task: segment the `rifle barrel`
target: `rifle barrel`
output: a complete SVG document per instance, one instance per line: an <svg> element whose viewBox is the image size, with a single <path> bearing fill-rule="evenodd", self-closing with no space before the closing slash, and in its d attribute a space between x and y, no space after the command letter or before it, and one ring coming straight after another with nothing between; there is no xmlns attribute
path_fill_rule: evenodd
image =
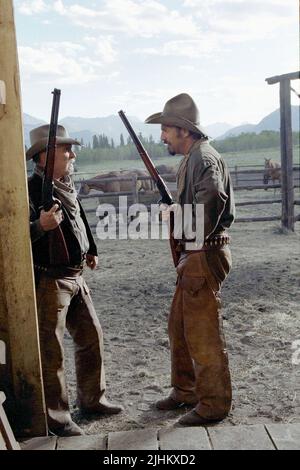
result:
<svg viewBox="0 0 300 470"><path fill-rule="evenodd" d="M122 110L119 111L119 115L130 135L145 165L151 176L155 182L159 191L161 195L161 199L160 202L164 203L170 206L173 204L172 196L169 190L164 181L155 167L151 159L139 138L138 137L132 127L125 115L125 114ZM170 217L170 224L169 228L170 236L170 244L173 261L176 268L179 262L179 253L177 250L177 243L174 238L174 215L171 210Z"/></svg>
<svg viewBox="0 0 300 470"><path fill-rule="evenodd" d="M124 112L120 109L119 115L129 133L148 171L156 184L159 191L162 197L161 201L169 205L173 204L172 196L164 181L155 167L155 166L145 148L133 129Z"/></svg>
<svg viewBox="0 0 300 470"><path fill-rule="evenodd" d="M55 201L53 197L53 179L55 159L56 143L56 139L59 109L61 90L55 88L53 92L52 91L53 97L52 104L51 117L49 129L48 140L46 150L46 164L44 174L42 192L42 205L46 211L48 210L54 205Z"/></svg>

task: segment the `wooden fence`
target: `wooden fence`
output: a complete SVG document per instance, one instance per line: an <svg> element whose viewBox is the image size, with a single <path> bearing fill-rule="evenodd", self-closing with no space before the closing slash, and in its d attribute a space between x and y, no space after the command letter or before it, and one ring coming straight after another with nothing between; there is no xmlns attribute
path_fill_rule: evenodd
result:
<svg viewBox="0 0 300 470"><path fill-rule="evenodd" d="M137 191L137 180L149 180L150 176L141 176L131 175L133 176L106 178L101 179L101 183L107 183L115 181L121 182L125 182L131 181L131 188L129 191L113 192L103 192L92 190L90 194L86 195L79 195L87 213L96 213L96 208L98 204L105 203L110 203L115 206L117 212L124 212L126 208L118 207L117 203L119 196L127 196L129 199L128 204L140 203L144 204L149 212L151 204L155 204L159 198L158 193L153 191L144 193ZM236 166L234 168L230 168L230 172L235 192L243 191L264 190L274 190L274 197L269 199L266 198L236 202L236 206L239 207L274 204L281 204L283 199L276 194L276 190L281 189L281 184L263 184L263 177L265 170L263 166L248 166L244 167ZM252 217L237 217L236 222L256 222L282 220L282 215L274 215L258 216L254 214ZM293 176L294 190L300 187L300 166L296 164L293 168ZM78 189L84 183L94 182L94 179L77 179L75 183ZM176 183L166 183L175 199L176 196ZM92 207L83 201L94 200L96 204ZM300 215L295 215L293 221L300 221ZM295 199L294 205L300 205L300 200ZM162 175L165 180L172 175ZM92 223L93 228L97 225Z"/></svg>

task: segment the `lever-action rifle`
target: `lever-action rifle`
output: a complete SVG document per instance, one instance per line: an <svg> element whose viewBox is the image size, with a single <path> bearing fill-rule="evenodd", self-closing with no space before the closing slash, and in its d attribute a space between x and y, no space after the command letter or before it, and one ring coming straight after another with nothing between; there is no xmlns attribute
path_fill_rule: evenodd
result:
<svg viewBox="0 0 300 470"><path fill-rule="evenodd" d="M163 203L169 206L174 203L172 196L165 182L154 165L151 159L143 145L133 129L127 118L122 110L120 110L119 115L124 124L136 147L150 175L156 184L161 196L159 203ZM170 245L175 268L178 264L179 260L179 254L176 249L177 244L174 238L174 214L171 210L170 215Z"/></svg>
<svg viewBox="0 0 300 470"><path fill-rule="evenodd" d="M51 116L48 139L46 150L46 163L43 180L42 189L42 207L45 211L49 211L56 203L61 208L61 202L53 196L54 186L53 180L56 145L56 139L58 118L60 97L61 91L58 89L54 89L53 94L53 98ZM49 247L50 265L69 265L69 254L61 227L59 225L56 229L49 231Z"/></svg>

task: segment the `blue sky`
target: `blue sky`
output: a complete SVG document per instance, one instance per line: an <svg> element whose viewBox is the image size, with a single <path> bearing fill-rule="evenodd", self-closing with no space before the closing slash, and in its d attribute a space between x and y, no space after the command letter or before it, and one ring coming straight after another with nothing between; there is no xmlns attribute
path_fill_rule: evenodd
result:
<svg viewBox="0 0 300 470"><path fill-rule="evenodd" d="M265 77L299 70L298 22L298 0L92 0L14 0L22 88L23 110L29 114L44 119L49 119L51 103L51 90L55 87L62 89L60 117L71 116L92 117L116 114L119 109L123 109L129 114L144 119L149 115L162 109L166 100L181 92L190 93L198 104L203 126L219 121L235 125L246 121L255 123L279 106L279 90L277 85L266 85ZM299 104L299 99L293 95L292 104ZM299 90L299 81L294 81L293 86Z"/></svg>

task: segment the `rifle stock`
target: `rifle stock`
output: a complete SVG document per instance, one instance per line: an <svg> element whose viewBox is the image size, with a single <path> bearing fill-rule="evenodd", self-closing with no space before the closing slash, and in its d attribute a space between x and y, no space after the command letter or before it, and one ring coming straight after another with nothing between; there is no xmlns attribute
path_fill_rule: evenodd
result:
<svg viewBox="0 0 300 470"><path fill-rule="evenodd" d="M156 184L156 185L161 196L159 203L163 203L171 206L174 202L171 193L162 177L160 175L143 145L133 129L124 112L120 109L119 115L126 128L134 143L150 175ZM178 264L179 260L179 254L177 250L177 243L174 237L174 214L171 210L170 217L169 238L171 251L174 264L175 268Z"/></svg>
<svg viewBox="0 0 300 470"><path fill-rule="evenodd" d="M56 145L56 139L60 97L61 91L57 89L54 89L51 115L51 119L49 129L48 141L46 151L46 163L43 180L42 191L42 206L45 211L49 211L53 206L54 204L58 204L61 208L61 202L53 196L54 186L53 180ZM49 232L49 247L50 265L68 265L70 261L68 251L62 230L59 225L57 228Z"/></svg>

